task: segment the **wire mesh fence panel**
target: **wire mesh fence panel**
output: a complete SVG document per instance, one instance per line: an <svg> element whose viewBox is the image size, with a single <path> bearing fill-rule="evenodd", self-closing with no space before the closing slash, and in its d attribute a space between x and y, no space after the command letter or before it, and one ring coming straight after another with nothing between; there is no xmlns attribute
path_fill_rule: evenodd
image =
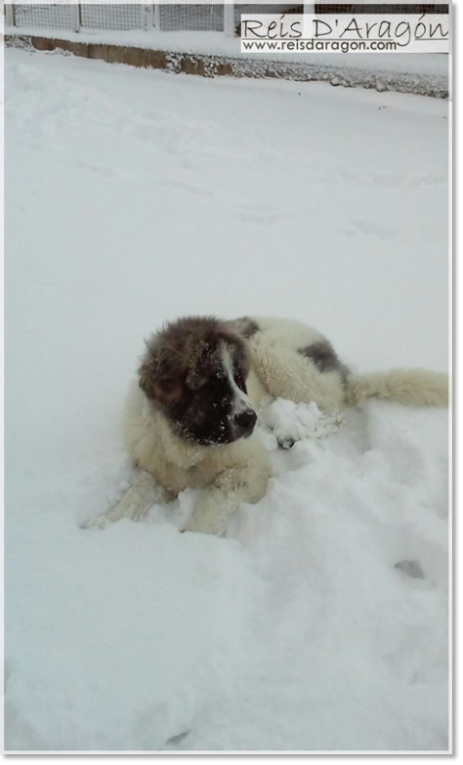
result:
<svg viewBox="0 0 463 765"><path fill-rule="evenodd" d="M145 5L127 4L110 4L106 5L102 4L81 4L81 23L83 28L115 30L127 30L144 28L144 17Z"/></svg>
<svg viewBox="0 0 463 765"><path fill-rule="evenodd" d="M160 29L164 31L224 31L224 4L183 4L159 5L154 15L154 4L84 4L80 4L80 23L83 28L109 30L125 30L149 28L152 24L155 15ZM76 29L77 4L32 4L14 4L14 24L18 27L34 27L64 29ZM314 4L314 9L316 14L367 13L448 13L448 4L443 3L422 4L411 2L375 4L369 0L362 0L352 3L343 2L333 3L325 1ZM263 14L303 13L304 4L292 3L235 4L232 12L235 34L240 34L241 13Z"/></svg>
<svg viewBox="0 0 463 765"><path fill-rule="evenodd" d="M178 31L182 30L201 31L224 31L224 11L223 4L207 5L186 5L174 4L172 5L160 5L160 28L164 31Z"/></svg>
<svg viewBox="0 0 463 765"><path fill-rule="evenodd" d="M67 29L72 30L74 26L73 21L74 8L70 5L49 5L45 4L17 5L15 4L14 8L15 12L15 25L18 27L34 27Z"/></svg>
<svg viewBox="0 0 463 765"><path fill-rule="evenodd" d="M448 13L448 5L444 4L417 4L413 3L401 4L390 3L386 4L366 3L359 4L339 3L320 3L315 5L315 12L319 14L401 14Z"/></svg>

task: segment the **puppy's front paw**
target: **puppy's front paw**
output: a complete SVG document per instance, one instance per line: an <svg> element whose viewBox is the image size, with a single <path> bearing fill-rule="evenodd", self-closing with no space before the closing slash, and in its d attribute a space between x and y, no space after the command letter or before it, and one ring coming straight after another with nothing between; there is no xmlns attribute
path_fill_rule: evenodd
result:
<svg viewBox="0 0 463 765"><path fill-rule="evenodd" d="M94 518L89 519L79 525L81 529L86 530L104 529L110 522L108 519L107 514L102 514Z"/></svg>
<svg viewBox="0 0 463 765"><path fill-rule="evenodd" d="M296 442L294 438L286 436L287 437L277 437L277 442L279 447L285 450L289 450L293 447Z"/></svg>
<svg viewBox="0 0 463 765"><path fill-rule="evenodd" d="M181 533L187 532L191 532L216 536L224 536L227 530L227 524L226 519L220 517L220 515L209 515L205 516L200 513L195 513L186 525L180 529Z"/></svg>
<svg viewBox="0 0 463 765"><path fill-rule="evenodd" d="M116 506L107 512L100 515L93 519L91 519L81 526L83 529L103 529L112 524L124 518L127 518L137 522L143 519L146 515L147 511L147 507L136 502L133 497L129 497L126 495Z"/></svg>

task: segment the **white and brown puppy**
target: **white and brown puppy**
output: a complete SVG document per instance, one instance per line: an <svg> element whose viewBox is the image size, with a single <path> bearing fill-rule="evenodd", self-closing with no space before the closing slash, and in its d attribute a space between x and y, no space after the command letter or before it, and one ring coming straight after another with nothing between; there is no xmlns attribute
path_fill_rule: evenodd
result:
<svg viewBox="0 0 463 765"><path fill-rule="evenodd" d="M280 396L298 403L315 401L322 411L333 414L347 404L353 405L370 398L392 400L408 405L448 406L448 375L418 369L354 376L338 358L330 343L319 332L296 321L270 318L248 318L226 321L211 317L189 317L169 324L149 340L135 380L130 390L123 417L123 433L126 446L136 466L136 473L129 489L114 509L96 521L100 527L124 517L139 518L155 501L168 501L188 486L200 489L196 508L187 530L213 534L224 534L229 519L241 503L257 503L264 495L271 472L269 458L259 435L254 432L258 410Z"/></svg>

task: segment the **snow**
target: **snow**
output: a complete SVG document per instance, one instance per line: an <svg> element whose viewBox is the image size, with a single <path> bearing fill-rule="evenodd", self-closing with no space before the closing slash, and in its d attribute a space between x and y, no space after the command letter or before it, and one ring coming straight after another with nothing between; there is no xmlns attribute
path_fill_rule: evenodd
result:
<svg viewBox="0 0 463 765"><path fill-rule="evenodd" d="M315 440L336 432L343 423L343 416L341 412L335 412L328 414L322 414L316 403L312 402L308 405L279 398L260 413L260 422L263 432L262 436L267 439L269 450L276 447L291 448L295 442L307 439Z"/></svg>
<svg viewBox="0 0 463 765"><path fill-rule="evenodd" d="M103 531L82 530L78 523L102 510L125 487L131 472L117 431L121 403L147 336L166 320L192 313L279 315L305 320L327 334L345 363L362 372L402 365L447 370L448 106L444 101L400 94L338 89L319 83L194 78L8 48L6 52L6 508L6 749L17 751L448 751L448 586L447 413L376 402L344 413L344 422L319 433L317 408L276 401L261 427L275 469L266 496L258 505L241 507L224 539L177 532L196 499L189 489L171 506L154 506L143 523L121 522ZM289 450L279 449L269 426L302 439Z"/></svg>
<svg viewBox="0 0 463 765"><path fill-rule="evenodd" d="M335 53L319 53L290 51L283 53L264 54L240 51L240 37L230 38L223 33L215 31L190 31L186 30L170 31L132 29L128 30L102 29L90 29L84 28L77 32L67 29L53 29L31 25L17 27L5 26L5 34L13 36L36 36L91 44L116 45L182 53L213 55L245 60L291 62L322 67L342 67L347 70L352 69L380 74L402 74L415 75L421 79L435 79L446 82L449 76L449 58L446 54L418 53L381 53L369 54L356 53L349 56Z"/></svg>

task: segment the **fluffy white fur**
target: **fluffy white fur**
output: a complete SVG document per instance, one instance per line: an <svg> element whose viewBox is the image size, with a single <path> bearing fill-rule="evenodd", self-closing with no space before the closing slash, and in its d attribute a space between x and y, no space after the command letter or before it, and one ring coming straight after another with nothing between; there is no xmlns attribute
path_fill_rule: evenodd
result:
<svg viewBox="0 0 463 765"><path fill-rule="evenodd" d="M162 495L158 499L170 500L176 497L180 491L188 487L206 489L199 497L193 518L186 529L219 535L225 532L228 520L242 502L255 503L264 495L271 471L267 453L259 437L254 433L249 439L242 439L230 444L214 446L202 446L191 443L174 434L162 413L155 410L135 381L130 388L123 419L122 428L127 450L141 470L135 478L136 484L141 480L142 488L151 482L151 496L156 496L157 487L162 487ZM140 502L136 489L129 503L122 515L138 518L147 508L146 498L140 493ZM105 522L111 522L121 517L119 505L106 517ZM127 501L125 496L122 501L127 506Z"/></svg>
<svg viewBox="0 0 463 765"><path fill-rule="evenodd" d="M189 442L174 433L167 419L148 399L135 381L129 392L124 412L122 430L126 447L138 469L128 492L110 513L98 521L98 525L104 525L124 517L139 518L153 502L172 499L188 486L201 489L193 517L185 530L214 534L224 534L229 519L241 503L256 503L264 496L271 471L269 458L258 434L226 445L202 446ZM353 405L372 397L396 401L408 405L446 406L448 402L448 375L421 370L394 370L390 372L349 377L345 380L339 371L321 372L313 362L297 350L325 339L319 332L296 321L255 317L260 330L250 337L251 371L247 381L248 397L256 412L279 396L298 403L315 401L320 409L331 415L347 404Z"/></svg>

